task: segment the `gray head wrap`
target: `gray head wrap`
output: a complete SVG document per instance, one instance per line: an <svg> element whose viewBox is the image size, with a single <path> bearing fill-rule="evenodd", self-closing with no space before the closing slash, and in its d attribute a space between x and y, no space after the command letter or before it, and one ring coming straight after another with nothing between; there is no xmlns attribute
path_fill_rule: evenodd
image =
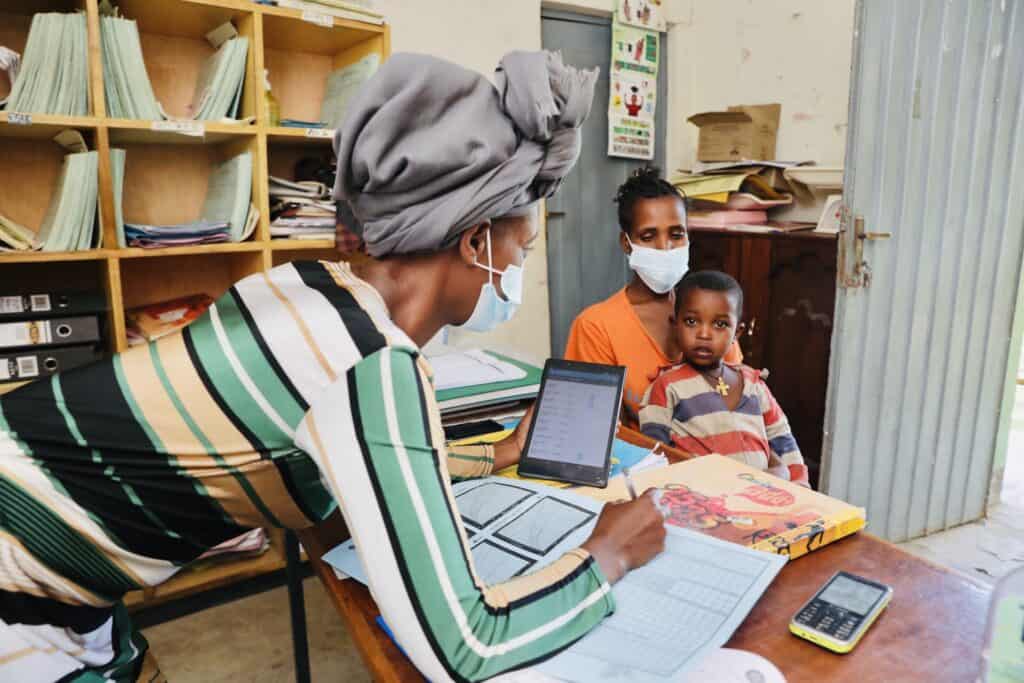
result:
<svg viewBox="0 0 1024 683"><path fill-rule="evenodd" d="M545 52L512 52L499 63L495 85L477 73L435 57L405 53L394 54L361 90L333 141L338 161L334 198L348 202L371 256L438 250L453 244L463 231L486 220L514 214L555 192L580 155L580 128L590 111L597 71L584 72L563 64L560 54Z"/></svg>

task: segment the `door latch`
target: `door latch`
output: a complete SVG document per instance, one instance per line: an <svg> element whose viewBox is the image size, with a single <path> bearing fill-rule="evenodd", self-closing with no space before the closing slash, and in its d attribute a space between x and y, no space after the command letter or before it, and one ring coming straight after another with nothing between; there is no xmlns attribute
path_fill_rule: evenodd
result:
<svg viewBox="0 0 1024 683"><path fill-rule="evenodd" d="M869 288L872 277L872 269L864 257L864 244L868 241L877 241L888 240L893 236L891 232L868 232L865 228L865 221L862 215L853 216L853 260L852 271L847 275L846 270L846 263L847 227L849 223L849 211L845 208L842 223L843 227L840 232L840 270L842 274L840 282L841 287L850 289L855 288Z"/></svg>

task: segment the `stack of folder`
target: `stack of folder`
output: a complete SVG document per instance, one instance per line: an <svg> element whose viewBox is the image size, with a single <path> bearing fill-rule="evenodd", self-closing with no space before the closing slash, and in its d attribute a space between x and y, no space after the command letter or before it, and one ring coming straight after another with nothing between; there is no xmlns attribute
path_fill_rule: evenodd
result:
<svg viewBox="0 0 1024 683"><path fill-rule="evenodd" d="M69 116L86 116L89 112L88 40L85 14L41 13L33 16L26 46L19 73L14 82L7 105L9 111L25 113L40 113Z"/></svg>
<svg viewBox="0 0 1024 683"><path fill-rule="evenodd" d="M269 190L271 201L271 236L277 238L302 239L329 239L334 237L336 219L336 205L330 198L330 192L325 184L314 181L303 181L295 182L276 177L270 176Z"/></svg>
<svg viewBox="0 0 1024 683"><path fill-rule="evenodd" d="M137 24L134 20L104 15L101 19L102 56L106 99L109 115L116 118L159 120L169 118L157 100L145 68ZM242 37L234 37L223 42L215 53L208 58L201 70L196 84L188 118L196 120L216 120L237 118L244 83L249 39Z"/></svg>
<svg viewBox="0 0 1024 683"><path fill-rule="evenodd" d="M104 87L108 115L115 118L157 120L167 118L155 96L145 67L137 25L134 20L104 15L101 19L101 35Z"/></svg>
<svg viewBox="0 0 1024 683"><path fill-rule="evenodd" d="M125 221L122 212L122 204L126 157L124 150L111 149L111 163L115 200L115 218L119 247L131 246L153 248L243 241L251 235L259 218L251 202L252 176L252 156L250 152L244 152L225 161L210 174L201 218L191 222L173 225L152 225Z"/></svg>
<svg viewBox="0 0 1024 683"><path fill-rule="evenodd" d="M106 307L104 297L95 291L46 294L21 294L0 296L0 383L31 381L90 363L99 358L101 354L97 347L100 337L100 315Z"/></svg>
<svg viewBox="0 0 1024 683"><path fill-rule="evenodd" d="M699 164L693 173L679 173L670 180L691 202L692 208L687 217L689 227L701 227L761 226L769 221L769 211L792 204L793 198L782 178L781 169L794 165L786 162L763 161ZM803 226L807 229L814 226Z"/></svg>
<svg viewBox="0 0 1024 683"><path fill-rule="evenodd" d="M60 179L37 237L44 251L82 251L98 246L96 240L99 235L95 228L98 193L98 152L88 151L66 155Z"/></svg>
<svg viewBox="0 0 1024 683"><path fill-rule="evenodd" d="M515 409L525 402L534 400L539 391L542 372L541 368L489 351L473 351L467 352L449 351L440 355L432 356L429 360L435 371L436 397L445 423L468 418L477 415ZM465 369L482 358L489 360L485 365L501 367L504 377L491 376L489 367L485 370L488 374L487 381L481 383L466 373Z"/></svg>

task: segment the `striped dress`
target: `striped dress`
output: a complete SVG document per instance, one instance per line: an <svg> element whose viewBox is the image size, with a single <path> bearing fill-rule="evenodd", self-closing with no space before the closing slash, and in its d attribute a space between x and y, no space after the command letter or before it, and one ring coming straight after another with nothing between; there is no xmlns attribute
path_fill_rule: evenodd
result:
<svg viewBox="0 0 1024 683"><path fill-rule="evenodd" d="M809 487L808 471L785 416L759 371L743 365L729 366L741 374L743 381L743 395L734 409L729 410L724 399L694 367L684 363L663 372L647 390L640 412L640 427L644 434L691 454L699 455L718 454L727 456L751 466Z"/></svg>
<svg viewBox="0 0 1024 683"><path fill-rule="evenodd" d="M539 572L495 586L484 585L475 572L451 489L451 480L489 474L494 461L491 446L446 450L429 368L411 340L393 323L380 294L341 263L293 263L243 279L185 331L101 362L22 387L0 399L0 681L138 680L146 662L146 641L132 628L120 600L125 591L160 584L208 549L260 525L303 528L323 519L339 505L359 549L381 611L410 658L430 680L474 681L545 658L578 639L614 609L609 586L592 557L578 548Z"/></svg>

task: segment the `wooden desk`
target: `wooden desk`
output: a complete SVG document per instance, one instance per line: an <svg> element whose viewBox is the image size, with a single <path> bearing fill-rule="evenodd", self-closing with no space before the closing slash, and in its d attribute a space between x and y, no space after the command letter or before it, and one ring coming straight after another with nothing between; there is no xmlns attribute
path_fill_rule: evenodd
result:
<svg viewBox="0 0 1024 683"><path fill-rule="evenodd" d="M727 646L762 654L782 670L789 683L904 683L913 681L962 683L973 681L982 641L990 590L961 575L921 560L870 534L861 533L832 544L796 560L786 566ZM838 656L788 633L788 620L825 580L841 568L894 586L894 595L890 605L851 654ZM377 681L393 683L423 679L374 621L379 612L367 588L353 580L340 581L329 566L318 560L322 553L347 536L339 517L327 525L299 534L316 571L346 623L368 669Z"/></svg>

